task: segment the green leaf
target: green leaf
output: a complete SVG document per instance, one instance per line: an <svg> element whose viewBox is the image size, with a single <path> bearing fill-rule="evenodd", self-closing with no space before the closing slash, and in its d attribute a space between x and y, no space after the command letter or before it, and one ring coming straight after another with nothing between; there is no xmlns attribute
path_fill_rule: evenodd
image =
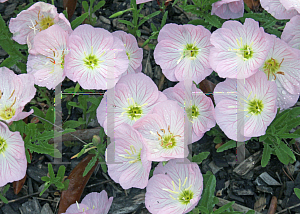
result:
<svg viewBox="0 0 300 214"><path fill-rule="evenodd" d="M285 128L289 131L294 128L295 128L300 125L300 117L295 118L290 120L289 121L287 125L287 128Z"/></svg>
<svg viewBox="0 0 300 214"><path fill-rule="evenodd" d="M231 202L227 204L224 205L218 209L213 212L214 214L218 214L222 213L231 207L235 202L233 202L235 201Z"/></svg>
<svg viewBox="0 0 300 214"><path fill-rule="evenodd" d="M290 163L290 157L279 147L275 147L275 153L280 161L284 164L286 165Z"/></svg>
<svg viewBox="0 0 300 214"><path fill-rule="evenodd" d="M63 13L66 18L67 20L68 18L68 14L66 10L64 10Z"/></svg>
<svg viewBox="0 0 300 214"><path fill-rule="evenodd" d="M300 199L300 189L298 188L294 188L294 191L297 197Z"/></svg>
<svg viewBox="0 0 300 214"><path fill-rule="evenodd" d="M2 203L8 204L8 200L1 194L0 195L0 200L4 202Z"/></svg>
<svg viewBox="0 0 300 214"><path fill-rule="evenodd" d="M53 169L52 164L48 163L48 171L50 178L51 179L55 178L55 175Z"/></svg>
<svg viewBox="0 0 300 214"><path fill-rule="evenodd" d="M103 0L99 2L98 3L93 9L93 14L95 12L105 5L105 1Z"/></svg>
<svg viewBox="0 0 300 214"><path fill-rule="evenodd" d="M222 138L219 136L218 136L214 138L213 142L216 144L218 144L222 142Z"/></svg>
<svg viewBox="0 0 300 214"><path fill-rule="evenodd" d="M45 130L49 130L53 129L53 127L55 116L55 110L53 106L51 106L47 111L45 119L51 122L51 123L46 122L45 125Z"/></svg>
<svg viewBox="0 0 300 214"><path fill-rule="evenodd" d="M152 18L160 14L161 12L162 11L157 11L143 18L140 23L139 23L137 27L141 26L142 24L151 18Z"/></svg>
<svg viewBox="0 0 300 214"><path fill-rule="evenodd" d="M82 6L85 12L88 12L89 11L89 7L88 2L84 1L82 2Z"/></svg>
<svg viewBox="0 0 300 214"><path fill-rule="evenodd" d="M155 25L151 22L151 28L153 32L154 32L158 31Z"/></svg>
<svg viewBox="0 0 300 214"><path fill-rule="evenodd" d="M284 124L285 120L289 115L289 111L291 110L288 109L276 115L275 119L274 120L269 127L270 129L270 126L273 126L277 127L283 124Z"/></svg>
<svg viewBox="0 0 300 214"><path fill-rule="evenodd" d="M50 182L50 178L46 176L42 176L44 177L41 177L41 180L46 182Z"/></svg>
<svg viewBox="0 0 300 214"><path fill-rule="evenodd" d="M60 190L64 188L64 184L60 182L56 182L55 185L56 186L58 190Z"/></svg>
<svg viewBox="0 0 300 214"><path fill-rule="evenodd" d="M264 167L267 165L271 157L272 149L268 144L264 143L264 147L261 161L261 166Z"/></svg>
<svg viewBox="0 0 300 214"><path fill-rule="evenodd" d="M204 187L199 204L201 206L205 207L210 211L208 212L212 212L213 208L215 204L213 202L214 195L216 184L216 179L214 175L210 175L210 173L205 174L207 175L203 175L203 181Z"/></svg>
<svg viewBox="0 0 300 214"><path fill-rule="evenodd" d="M62 156L58 149L54 148L54 145L51 145L46 142L41 142L40 145L38 145L30 143L25 144L26 148L26 149L30 149L31 152L35 152L41 154L48 154L53 157L57 158L61 158Z"/></svg>
<svg viewBox="0 0 300 214"><path fill-rule="evenodd" d="M166 24L166 20L168 16L168 11L166 11L163 16L161 24L161 28Z"/></svg>
<svg viewBox="0 0 300 214"><path fill-rule="evenodd" d="M83 107L80 103L79 105L75 102L68 102L69 107L70 106L77 107L83 109Z"/></svg>
<svg viewBox="0 0 300 214"><path fill-rule="evenodd" d="M264 135L259 137L259 141L262 142L267 138L267 134Z"/></svg>
<svg viewBox="0 0 300 214"><path fill-rule="evenodd" d="M0 67L5 67L10 68L14 65L17 64L20 59L18 56L10 56L3 61L2 62L0 65ZM2 46L1 43L0 46Z"/></svg>
<svg viewBox="0 0 300 214"><path fill-rule="evenodd" d="M197 208L202 212L200 213L209 214L210 214L209 210L205 207L203 206L198 206Z"/></svg>
<svg viewBox="0 0 300 214"><path fill-rule="evenodd" d="M206 22L204 20L198 19L194 19L196 20L192 20L188 22L188 24L199 25L206 25Z"/></svg>
<svg viewBox="0 0 300 214"><path fill-rule="evenodd" d="M64 186L64 190L67 190L69 185L70 180L68 179L63 182Z"/></svg>
<svg viewBox="0 0 300 214"><path fill-rule="evenodd" d="M296 158L293 152L292 151L284 142L280 141L280 144L279 145L282 150L294 161L296 161Z"/></svg>
<svg viewBox="0 0 300 214"><path fill-rule="evenodd" d="M89 15L89 13L87 12L78 17L74 20L71 22L71 27L73 30L79 26L79 25L83 23L83 22Z"/></svg>
<svg viewBox="0 0 300 214"><path fill-rule="evenodd" d="M63 125L62 127L63 129L70 128L76 128L83 124L85 124L85 121L81 121L69 120L70 121L66 121Z"/></svg>
<svg viewBox="0 0 300 214"><path fill-rule="evenodd" d="M217 152L222 152L229 149L237 147L237 142L233 140L231 140L227 142L221 146L217 149Z"/></svg>
<svg viewBox="0 0 300 214"><path fill-rule="evenodd" d="M92 158L86 167L84 173L83 172L83 177L87 175L87 174L92 168L96 163L97 161L97 156L96 155L92 157Z"/></svg>
<svg viewBox="0 0 300 214"><path fill-rule="evenodd" d="M40 196L42 196L45 191L49 188L51 184L47 182L46 182L44 186L44 188L39 195Z"/></svg>
<svg viewBox="0 0 300 214"><path fill-rule="evenodd" d="M139 38L141 36L141 32L142 31L138 30L137 29L136 34Z"/></svg>
<svg viewBox="0 0 300 214"><path fill-rule="evenodd" d="M115 13L108 18L115 18L122 15L126 12L134 10L134 8L129 8L129 9L122 11L118 11L120 12Z"/></svg>
<svg viewBox="0 0 300 214"><path fill-rule="evenodd" d="M278 134L276 135L280 138L285 138L283 139L290 138L300 138L300 134L296 134L292 133L293 134L287 133L285 134Z"/></svg>
<svg viewBox="0 0 300 214"><path fill-rule="evenodd" d="M59 179L63 180L65 173L65 171L66 169L64 165L61 165L59 168L58 172L56 177L61 178Z"/></svg>
<svg viewBox="0 0 300 214"><path fill-rule="evenodd" d="M2 194L4 194L9 190L10 186L8 183L4 188L2 192Z"/></svg>
<svg viewBox="0 0 300 214"><path fill-rule="evenodd" d="M255 214L255 211L254 210L250 210L245 214Z"/></svg>
<svg viewBox="0 0 300 214"><path fill-rule="evenodd" d="M135 26L130 22L126 20L124 20L118 19L119 22L130 26L133 27Z"/></svg>
<svg viewBox="0 0 300 214"><path fill-rule="evenodd" d="M218 28L221 28L222 26L221 22L218 20L217 16L213 15L209 15L209 14L205 16L205 21L214 26Z"/></svg>
<svg viewBox="0 0 300 214"><path fill-rule="evenodd" d="M199 164L204 160L207 158L210 153L211 152L203 152L201 153L197 154L199 155L194 155L192 158L192 162L197 162L195 163Z"/></svg>

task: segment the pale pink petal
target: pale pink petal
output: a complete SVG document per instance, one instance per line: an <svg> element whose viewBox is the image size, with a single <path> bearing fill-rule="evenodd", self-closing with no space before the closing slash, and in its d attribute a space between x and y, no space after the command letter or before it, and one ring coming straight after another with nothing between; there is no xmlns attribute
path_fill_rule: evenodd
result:
<svg viewBox="0 0 300 214"><path fill-rule="evenodd" d="M295 16L299 14L295 9L287 10L283 5L280 0L260 0L260 3L263 8L273 16L277 19L290 19L294 16ZM290 0L286 0L284 1L288 1Z"/></svg>
<svg viewBox="0 0 300 214"><path fill-rule="evenodd" d="M212 4L212 8L211 15L216 15L223 19L234 19L242 17L244 12L244 4L242 0L222 0Z"/></svg>

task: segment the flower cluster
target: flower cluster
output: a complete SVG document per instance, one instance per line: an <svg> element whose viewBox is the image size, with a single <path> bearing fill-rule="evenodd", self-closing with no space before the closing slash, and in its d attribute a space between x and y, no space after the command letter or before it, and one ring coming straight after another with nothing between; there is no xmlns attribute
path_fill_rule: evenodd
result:
<svg viewBox="0 0 300 214"><path fill-rule="evenodd" d="M259 23L251 19L245 19L244 25L236 21L226 21L221 28L211 33L202 26L167 24L159 31L158 43L154 51L154 58L164 74L171 81L179 81L176 85L161 92L150 78L141 72L142 50L133 36L122 31L111 32L85 24L72 30L70 24L63 14L58 14L54 6L40 1L10 20L9 28L16 42L29 45L29 53L27 65L27 74L15 75L13 71L6 68L0 68L0 120L8 123L25 118L34 111L22 112L23 108L35 96L34 84L53 89L67 77L71 80L78 83L85 89L98 89L107 90L96 112L98 121L111 141L106 150L105 157L110 177L124 188L146 188L145 204L150 213L188 213L198 204L203 190L203 178L198 165L186 159L189 154L188 146L202 138L204 134L217 124L230 139L243 142L253 137L264 135L267 128L275 117L277 108L285 109L294 105L300 95L300 57L299 28L300 16L293 17L284 30L281 39L266 33ZM24 177L26 170L26 160L23 140L18 132L10 132L6 124L0 122L0 170L0 186ZM112 201L103 190L101 193L91 193L84 198L81 204L72 204L65 213L108 213ZM225 19L242 17L244 8L243 0L222 0L213 4L212 13ZM214 92L215 108L211 99L195 86L214 71L221 77L227 79L215 87ZM281 3L274 12L289 16L297 14L299 9L294 1L269 0L268 7ZM154 171L153 176L149 179L152 161L169 161L165 165L160 162Z"/></svg>

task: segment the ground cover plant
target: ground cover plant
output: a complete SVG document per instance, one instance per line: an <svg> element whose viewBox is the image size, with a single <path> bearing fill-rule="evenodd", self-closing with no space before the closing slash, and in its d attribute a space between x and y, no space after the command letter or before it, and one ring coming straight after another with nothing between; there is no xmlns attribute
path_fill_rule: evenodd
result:
<svg viewBox="0 0 300 214"><path fill-rule="evenodd" d="M114 19L121 30L106 29L99 25L95 13L104 8L108 1L30 1L25 7L20 6L7 21L0 14L0 45L7 55L0 65L0 207L14 202L30 185L33 171L47 171L39 174L38 181L41 185L37 186L39 198L55 202L51 196L59 196L56 205L48 208L52 213L101 213L149 213L166 214L197 213L214 214L225 213L275 213L277 203L288 184L292 188L284 193L287 199L292 195L300 198L300 181L292 177L299 159L300 117L300 107L297 108L300 92L300 3L295 0L260 0L260 10L254 2L238 0L179 0L162 2L131 0L127 7L109 14L101 20ZM218 183L216 177L220 168L207 162L210 156L220 156L234 151L232 166L239 164L230 173L244 176L256 166L266 170L275 161L293 183L283 184L280 190L267 189L268 182L258 184L258 190L271 196L259 205L237 197L224 200L221 192L229 187L238 195L248 195L237 187L235 181L225 187L225 179ZM169 22L170 12L175 8L193 19L181 24ZM153 81L149 64L150 54L160 72L159 81ZM87 184L99 175L107 180L98 187L87 191ZM123 211L126 206L117 195L123 193L138 206ZM251 156L239 156L252 145L258 145ZM145 13L147 4L157 4L157 10L152 13ZM300 205L284 206L282 201L280 211L292 210ZM130 199L127 192L138 190L144 191ZM205 142L210 149L193 150ZM27 213L29 209L23 204L19 209L21 213ZM152 30L151 34L144 40L145 29ZM77 17L73 15L79 4L81 11ZM112 192L103 187L106 183L111 184ZM63 10L58 12L58 3L63 3ZM35 163L40 163L40 168L34 168ZM148 54L145 66L145 49ZM155 19L159 20L158 24L151 23ZM247 207L238 203L251 204Z"/></svg>

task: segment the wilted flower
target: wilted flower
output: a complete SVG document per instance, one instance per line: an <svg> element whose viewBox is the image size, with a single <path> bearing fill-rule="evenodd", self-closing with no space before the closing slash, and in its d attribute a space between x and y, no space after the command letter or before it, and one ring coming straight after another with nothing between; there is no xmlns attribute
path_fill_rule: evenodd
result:
<svg viewBox="0 0 300 214"><path fill-rule="evenodd" d="M203 177L200 171L199 166L195 163L191 163L186 158L184 162L173 159L168 162L164 167L161 162L155 169L153 175L150 179L148 185L146 189L145 202L146 208L153 214L173 213L180 214L187 213L194 209L200 200L203 189Z"/></svg>
<svg viewBox="0 0 300 214"><path fill-rule="evenodd" d="M165 76L171 81L182 81L186 78L190 78L198 84L201 81L207 76L211 74L212 70L208 61L209 53L212 46L210 40L211 33L201 25L196 26L189 24L184 25L170 24L166 24L160 31L158 37L158 43L154 51L154 58L156 63L160 65Z"/></svg>
<svg viewBox="0 0 300 214"><path fill-rule="evenodd" d="M89 193L89 194L85 196L80 204L76 203L71 205L66 211L64 214L106 214L108 213L112 203L113 199L113 197L108 198L107 194L105 190L104 190L100 192L101 193L95 192Z"/></svg>
<svg viewBox="0 0 300 214"><path fill-rule="evenodd" d="M169 100L161 102L156 105L149 114L145 116L134 124L133 127L134 128L141 133L145 140L145 145L147 153L147 159L153 161L167 161L171 159L178 158L182 158L187 157L188 153L187 146L184 141L184 137L186 137L189 143L191 143L191 139L188 138L188 136L184 136L184 123L185 119L184 114L184 110L178 105L176 101Z"/></svg>
<svg viewBox="0 0 300 214"><path fill-rule="evenodd" d="M29 112L22 112L24 106L34 98L36 92L36 88L34 86L34 76L30 74L23 74L17 75L9 69L5 67L1 67L0 70L0 119L8 123L12 121L17 121L23 119L33 113L33 109Z"/></svg>
<svg viewBox="0 0 300 214"><path fill-rule="evenodd" d="M166 96L162 92L158 91L157 87L151 78L142 73L136 74L129 74L122 77L116 85L114 89L115 91L114 102L110 105L107 100L107 92L105 93L103 98L97 110L97 118L99 123L104 129L107 134L107 129L113 130L117 129L122 123L126 123L132 126L135 123L145 116L157 103L167 100ZM114 112L114 124L108 124L107 119L107 115L112 112Z"/></svg>
<svg viewBox="0 0 300 214"><path fill-rule="evenodd" d="M294 16L289 22L287 22L281 36L281 39L287 43L290 46L299 50L300 53L300 15L296 15L298 16Z"/></svg>
<svg viewBox="0 0 300 214"><path fill-rule="evenodd" d="M111 150L114 151L115 159L115 163L111 163L107 162L108 170L109 175L113 180L121 185L123 189L128 189L133 187L142 189L146 187L148 183L149 174L151 167L151 161L147 161L146 151L143 147L144 141L142 136L134 129L129 125L124 123L115 131L114 138L115 146L113 143L109 144L106 153L106 160L107 158L107 151Z"/></svg>
<svg viewBox="0 0 300 214"><path fill-rule="evenodd" d="M26 157L25 153L24 142L19 132L11 132L7 126L4 123L0 122L0 179L0 187L12 182L17 181L21 179L26 175L27 163Z"/></svg>
<svg viewBox="0 0 300 214"><path fill-rule="evenodd" d="M298 51L292 48L285 42L273 35L270 35L269 38L272 46L264 63L259 69L265 73L269 81L276 81L278 94L277 101L277 105L282 109L286 109L294 105L297 101L299 97L300 91L300 56ZM287 94L290 94L287 98Z"/></svg>
<svg viewBox="0 0 300 214"><path fill-rule="evenodd" d="M65 76L63 73L64 67L64 60L65 56L68 52L67 47L68 37L69 39L68 33L61 28L59 25L54 25L36 35L34 39L34 49L30 49L27 64L27 72L33 74L35 78L35 84L41 86L45 86L49 89L54 89L58 84L64 80Z"/></svg>
<svg viewBox="0 0 300 214"><path fill-rule="evenodd" d="M141 66L142 61L143 57L143 49L138 47L137 41L135 37L131 34L127 34L126 32L122 31L116 31L111 34L114 36L115 36L120 39L123 43L124 44L127 56L128 56L129 64L128 68L126 72L122 74L123 76L127 74L141 72L142 67Z"/></svg>
<svg viewBox="0 0 300 214"><path fill-rule="evenodd" d="M211 50L209 58L209 61L214 71L216 71L221 78L232 78L243 79L249 77L257 72L259 67L262 65L267 55L270 48L269 46L269 42L263 28L259 28L259 24L252 19L246 18L244 25L237 21L226 21L222 26L222 27L213 32L211 38L211 43L215 46Z"/></svg>
<svg viewBox="0 0 300 214"><path fill-rule="evenodd" d="M289 19L298 14L298 13L295 9L291 9L289 10L284 7L281 1L282 0L260 0L260 3L262 7L274 17L277 19ZM286 1L290 1L288 0L283 0Z"/></svg>
<svg viewBox="0 0 300 214"><path fill-rule="evenodd" d="M221 0L212 4L212 8L211 15L216 15L223 19L234 19L238 18L243 17L244 11L244 4L243 0Z"/></svg>
<svg viewBox="0 0 300 214"><path fill-rule="evenodd" d="M276 82L268 81L266 76L263 72L259 71L258 72L245 80L229 79L229 78L217 85L214 90L216 121L219 126L227 136L230 139L241 142L248 140L252 137L256 137L264 135L267 128L276 116L277 108L276 104L277 92Z"/></svg>
<svg viewBox="0 0 300 214"><path fill-rule="evenodd" d="M177 101L180 106L185 109L187 116L192 123L192 142L196 142L203 136L205 132L209 130L216 125L215 118L214 106L212 100L208 97L199 89L193 83L191 88L186 90L183 82L180 82L173 87L165 89L163 92L167 97L169 99ZM185 100L191 100L190 106Z"/></svg>
<svg viewBox="0 0 300 214"><path fill-rule="evenodd" d="M124 45L121 40L114 36L106 30L101 28L95 28L90 25L84 24L76 28L69 37L69 46L70 52L65 58L65 73L68 78L75 82L77 81L84 89L100 89L105 90L114 87L121 75L123 73L127 70L129 62Z"/></svg>
<svg viewBox="0 0 300 214"><path fill-rule="evenodd" d="M61 28L69 33L72 31L71 26L69 22L65 17L63 13L58 14L55 6L47 3L41 2L37 2L30 7L26 10L24 10L18 14L16 18L10 18L9 28L13 35L12 39L16 41L21 44L26 44L27 42L30 50L32 44L34 36L39 32L46 29L51 26L55 24L59 25Z"/></svg>

